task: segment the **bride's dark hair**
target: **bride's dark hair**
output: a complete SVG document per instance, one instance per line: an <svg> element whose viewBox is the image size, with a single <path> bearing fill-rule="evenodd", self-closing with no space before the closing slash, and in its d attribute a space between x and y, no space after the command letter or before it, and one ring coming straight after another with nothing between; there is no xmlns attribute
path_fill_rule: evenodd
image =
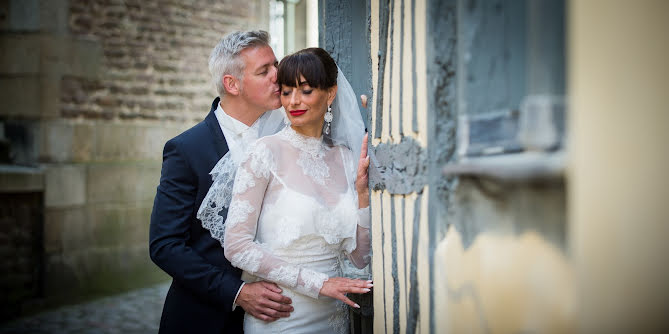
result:
<svg viewBox="0 0 669 334"><path fill-rule="evenodd" d="M296 52L283 58L278 66L277 82L280 86L299 87L300 74L312 88L327 89L337 85L337 77L338 73L337 65L327 51L321 48L308 48Z"/></svg>

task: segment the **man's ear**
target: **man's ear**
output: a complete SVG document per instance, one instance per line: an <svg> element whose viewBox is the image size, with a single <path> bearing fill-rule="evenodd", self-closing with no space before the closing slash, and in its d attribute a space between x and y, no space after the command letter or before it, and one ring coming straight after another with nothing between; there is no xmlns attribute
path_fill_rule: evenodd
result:
<svg viewBox="0 0 669 334"><path fill-rule="evenodd" d="M235 95L235 96L240 94L240 91L239 86L240 88L239 82L237 78L233 76L228 74L229 75L224 75L222 79L223 85L226 92L227 93L231 95Z"/></svg>
<svg viewBox="0 0 669 334"><path fill-rule="evenodd" d="M337 91L337 87L336 85L332 87L328 90L328 106L332 104L333 101L336 96Z"/></svg>

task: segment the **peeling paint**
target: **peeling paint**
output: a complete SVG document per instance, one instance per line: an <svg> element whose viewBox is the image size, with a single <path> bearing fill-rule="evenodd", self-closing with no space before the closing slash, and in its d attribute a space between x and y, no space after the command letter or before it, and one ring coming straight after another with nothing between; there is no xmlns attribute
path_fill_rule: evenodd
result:
<svg viewBox="0 0 669 334"><path fill-rule="evenodd" d="M573 288L575 279L572 265L563 252L536 232L528 232L520 235L498 234L480 235L469 249L464 249L461 237L457 230L450 228L444 240L440 242L434 254L440 259L436 264L435 280L439 286L435 312L442 315L436 321L439 330L457 333L467 332L480 333L500 332L509 333L570 333L575 331L576 299Z"/></svg>
<svg viewBox="0 0 669 334"><path fill-rule="evenodd" d="M414 139L410 137L403 137L399 144L392 144L382 143L372 148L374 154L378 163L378 176L375 174L370 175L370 187L375 190L385 190L393 194L408 194L414 192L420 192L427 183L427 163L425 149Z"/></svg>

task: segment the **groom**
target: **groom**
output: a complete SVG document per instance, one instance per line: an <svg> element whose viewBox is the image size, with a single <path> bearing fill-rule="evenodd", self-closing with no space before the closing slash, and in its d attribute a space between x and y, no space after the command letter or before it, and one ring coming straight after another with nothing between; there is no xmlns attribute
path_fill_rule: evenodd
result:
<svg viewBox="0 0 669 334"><path fill-rule="evenodd" d="M277 61L270 46L267 31L245 31L228 34L214 49L209 60L209 68L220 97L215 99L205 120L167 142L164 148L161 176L151 217L150 232L150 254L152 261L173 278L163 309L160 325L160 333L242 333L243 310L260 320L271 321L288 316L293 309L289 297L281 295L281 288L270 282L243 283L240 278L241 272L226 259L220 242L212 238L196 217L197 211L212 182L209 173L222 156L229 151L236 156L257 136L257 129L251 126L264 112L280 107L279 88L276 82Z"/></svg>

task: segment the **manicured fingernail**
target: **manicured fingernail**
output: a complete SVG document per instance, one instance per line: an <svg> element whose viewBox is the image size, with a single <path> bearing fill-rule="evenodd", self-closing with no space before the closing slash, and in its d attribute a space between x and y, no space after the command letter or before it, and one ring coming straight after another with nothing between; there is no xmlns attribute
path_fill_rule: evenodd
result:
<svg viewBox="0 0 669 334"><path fill-rule="evenodd" d="M355 306L353 307L357 308L361 308L360 307L357 303L353 305Z"/></svg>
<svg viewBox="0 0 669 334"><path fill-rule="evenodd" d="M371 287L375 286L373 284L369 283L367 286L371 288Z"/></svg>
<svg viewBox="0 0 669 334"><path fill-rule="evenodd" d="M371 283L374 281L372 280L368 280L365 282Z"/></svg>
<svg viewBox="0 0 669 334"><path fill-rule="evenodd" d="M367 292L372 291L368 288L364 288L363 291L365 292Z"/></svg>

